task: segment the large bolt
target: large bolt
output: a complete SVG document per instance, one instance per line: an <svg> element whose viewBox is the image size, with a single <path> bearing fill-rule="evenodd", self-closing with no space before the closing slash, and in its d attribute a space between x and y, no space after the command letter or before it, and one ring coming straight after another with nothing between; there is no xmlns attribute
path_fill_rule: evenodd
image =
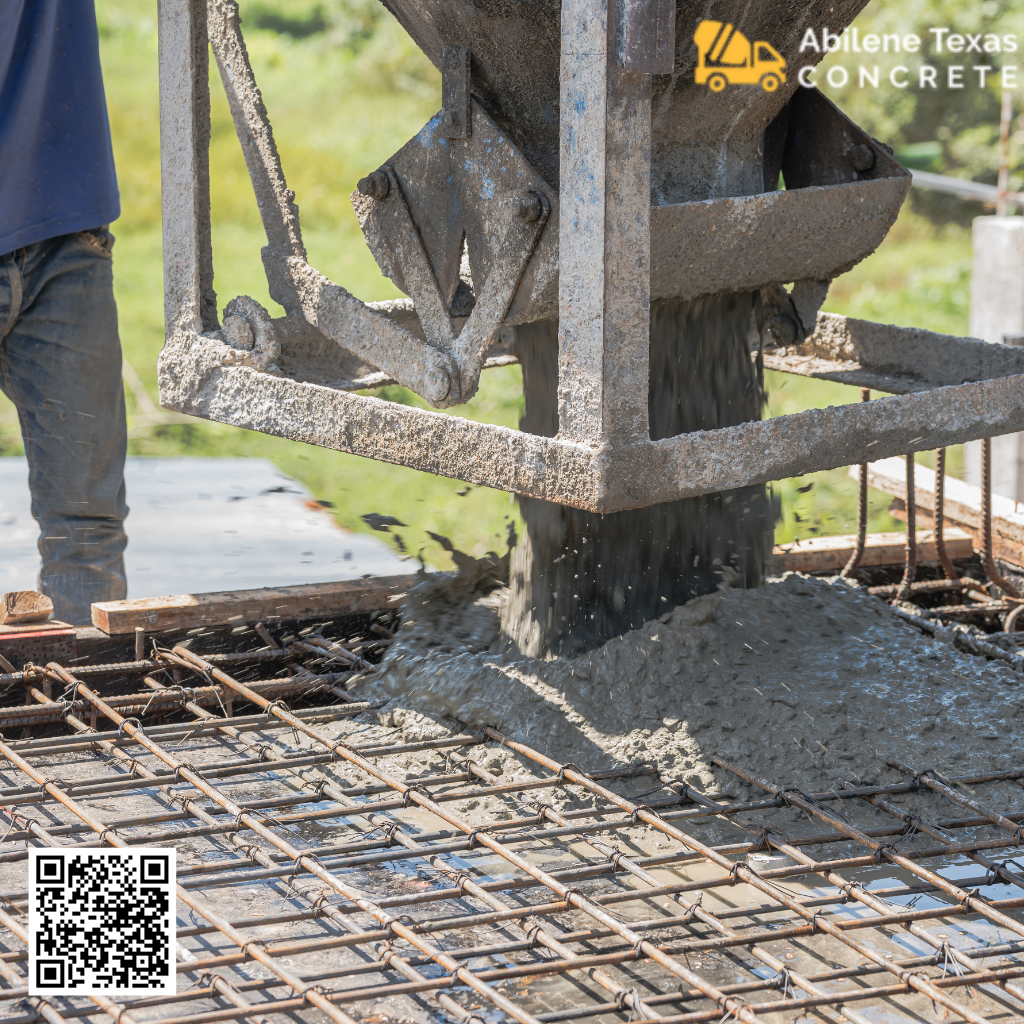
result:
<svg viewBox="0 0 1024 1024"><path fill-rule="evenodd" d="M390 183L388 175L383 169L379 169L358 181L357 188L361 194L377 200L383 200L388 196L390 189Z"/></svg>
<svg viewBox="0 0 1024 1024"><path fill-rule="evenodd" d="M536 222L541 216L543 212L543 205L541 197L537 194L533 192L529 192L520 198L518 213L519 217L530 223Z"/></svg>
<svg viewBox="0 0 1024 1024"><path fill-rule="evenodd" d="M860 144L853 147L848 151L847 156L848 161L853 169L858 172L863 172L869 170L874 166L876 158L874 150L868 144Z"/></svg>
<svg viewBox="0 0 1024 1024"><path fill-rule="evenodd" d="M451 379L445 367L435 366L427 374L424 381L424 397L432 404L437 405L447 397L451 389Z"/></svg>

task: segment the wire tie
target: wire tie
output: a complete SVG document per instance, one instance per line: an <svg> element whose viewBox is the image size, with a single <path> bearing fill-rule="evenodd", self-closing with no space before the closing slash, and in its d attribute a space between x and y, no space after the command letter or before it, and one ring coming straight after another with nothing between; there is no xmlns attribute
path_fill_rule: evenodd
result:
<svg viewBox="0 0 1024 1024"><path fill-rule="evenodd" d="M566 904L568 910L572 905L570 901L570 896L574 895L583 898L585 898L581 892L575 888L567 888L562 895L562 897Z"/></svg>
<svg viewBox="0 0 1024 1024"><path fill-rule="evenodd" d="M265 713L269 721L269 719L272 711L276 708L281 708L286 712L290 714L291 710L287 703L283 699L279 699L269 702L265 709Z"/></svg>
<svg viewBox="0 0 1024 1024"><path fill-rule="evenodd" d="M121 741L126 726L130 724L139 732L144 734L144 730L140 719L135 717L130 717L123 719L118 728L117 741Z"/></svg>
<svg viewBox="0 0 1024 1024"><path fill-rule="evenodd" d="M417 927L417 922L408 914L401 914L394 918L389 918L386 927L387 940L390 942L395 939L393 927L396 923L405 924L415 931Z"/></svg>
<svg viewBox="0 0 1024 1024"><path fill-rule="evenodd" d="M321 890L320 894L311 902L311 906L314 913L314 919L320 916L324 911L324 909L327 905L328 895L325 891Z"/></svg>
<svg viewBox="0 0 1024 1024"><path fill-rule="evenodd" d="M261 852L261 848L255 844L247 844L239 848L249 859L251 863L255 865L257 862L257 855Z"/></svg>
<svg viewBox="0 0 1024 1024"><path fill-rule="evenodd" d="M147 714L151 705L157 696L167 692L160 690L154 690L150 697L141 714L143 715Z"/></svg>
<svg viewBox="0 0 1024 1024"><path fill-rule="evenodd" d="M784 966L777 973L773 981L776 987L781 989L782 993L782 998L785 999L793 994L792 990L790 970Z"/></svg>
<svg viewBox="0 0 1024 1024"><path fill-rule="evenodd" d="M470 848L474 847L478 841L476 837L480 833L486 832L490 830L490 827L483 827L479 828L474 828L469 834L468 839Z"/></svg>
<svg viewBox="0 0 1024 1024"><path fill-rule="evenodd" d="M844 883L838 887L838 890L847 900L852 899L852 889L858 886L860 884L853 881Z"/></svg>
<svg viewBox="0 0 1024 1024"><path fill-rule="evenodd" d="M1020 846L1024 841L1024 825L1020 825L1014 830L1015 846Z"/></svg>
<svg viewBox="0 0 1024 1024"><path fill-rule="evenodd" d="M890 843L880 844L875 852L876 863L881 863L885 852L887 849L890 853L898 856L899 853L895 846Z"/></svg>
<svg viewBox="0 0 1024 1024"><path fill-rule="evenodd" d="M322 869L327 870L317 855L301 853L294 859L292 866L292 871L288 878L295 878L299 873L301 860L306 859L312 861Z"/></svg>
<svg viewBox="0 0 1024 1024"><path fill-rule="evenodd" d="M624 851L618 850L614 850L608 857L609 862L618 870L621 870L621 862L625 855Z"/></svg>
<svg viewBox="0 0 1024 1024"><path fill-rule="evenodd" d="M946 978L948 968L954 973L960 976L964 973L962 967L953 955L948 939L942 941L939 952L943 957L942 973L941 977Z"/></svg>
<svg viewBox="0 0 1024 1024"><path fill-rule="evenodd" d="M936 774L934 770L929 768L915 774L912 779L915 789L920 789L920 780L929 774L933 776Z"/></svg>
<svg viewBox="0 0 1024 1024"><path fill-rule="evenodd" d="M104 842L108 833L112 833L116 834L116 827L109 827L102 830L99 835L99 841Z"/></svg>
<svg viewBox="0 0 1024 1024"><path fill-rule="evenodd" d="M630 1012L630 1020L632 1020L632 1014L641 1015L639 990L636 986L628 990L624 989L619 992L616 998L616 1003L619 1010L623 1012L628 1008Z"/></svg>
<svg viewBox="0 0 1024 1024"><path fill-rule="evenodd" d="M824 910L816 910L812 916L810 922L812 930L811 935L815 934L818 927L818 918L824 915Z"/></svg>
<svg viewBox="0 0 1024 1024"><path fill-rule="evenodd" d="M686 909L686 919L687 923L691 923L694 916L697 910L702 907L702 902L704 893L703 890L698 895L698 897L696 901L688 905Z"/></svg>
<svg viewBox="0 0 1024 1024"><path fill-rule="evenodd" d="M989 903L990 901L980 893L980 889L976 887L974 889L967 891L960 901L960 904L966 908L968 907L968 901L973 898L985 903Z"/></svg>
<svg viewBox="0 0 1024 1024"><path fill-rule="evenodd" d="M643 954L641 947L646 940L641 936L633 946L634 960L640 960Z"/></svg>
<svg viewBox="0 0 1024 1024"><path fill-rule="evenodd" d="M660 820L660 816L649 805L641 804L635 807L631 813L630 820L632 825L638 824L638 817L641 811L646 811Z"/></svg>
<svg viewBox="0 0 1024 1024"><path fill-rule="evenodd" d="M423 796L422 790L417 786L408 786L403 792L403 807L407 808L411 803L413 791L418 792Z"/></svg>
<svg viewBox="0 0 1024 1024"><path fill-rule="evenodd" d="M567 762L561 766L558 772L558 785L565 785L565 774L567 770L573 770L579 774L587 777L587 773L579 766L572 762Z"/></svg>
<svg viewBox="0 0 1024 1024"><path fill-rule="evenodd" d="M180 772L187 770L202 779L201 773L191 762L181 762L174 767L173 774L173 784L180 782Z"/></svg>
<svg viewBox="0 0 1024 1024"><path fill-rule="evenodd" d="M731 1018L739 1019L739 1011L746 1005L746 1000L739 996L723 997L720 1004L725 1012L718 1024L725 1024ZM735 1009L729 1009L727 1004L731 1001L734 1005Z"/></svg>

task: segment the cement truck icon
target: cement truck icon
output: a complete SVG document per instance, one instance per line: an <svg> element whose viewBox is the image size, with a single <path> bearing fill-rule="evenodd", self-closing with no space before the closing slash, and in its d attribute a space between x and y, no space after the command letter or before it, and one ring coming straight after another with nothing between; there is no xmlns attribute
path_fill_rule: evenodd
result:
<svg viewBox="0 0 1024 1024"><path fill-rule="evenodd" d="M720 93L729 85L759 85L767 92L774 92L787 80L783 70L787 61L766 41L751 42L730 23L708 20L702 20L692 37L698 49L698 63L695 75L696 85L706 84L714 93Z"/></svg>

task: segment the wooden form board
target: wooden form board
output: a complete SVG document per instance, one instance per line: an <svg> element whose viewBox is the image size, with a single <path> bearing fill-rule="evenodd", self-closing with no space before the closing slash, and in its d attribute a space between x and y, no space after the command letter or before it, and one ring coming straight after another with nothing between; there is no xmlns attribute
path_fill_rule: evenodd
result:
<svg viewBox="0 0 1024 1024"><path fill-rule="evenodd" d="M239 624L387 610L418 581L415 574L273 588L193 594L97 603L92 605L93 625L108 635L131 633L139 626L147 631L217 625Z"/></svg>
<svg viewBox="0 0 1024 1024"><path fill-rule="evenodd" d="M852 554L856 543L856 534L813 538L774 547L774 571L791 571L806 572L839 571L844 567ZM880 533L867 535L864 554L859 566L868 567L902 564L904 560L905 533ZM953 560L971 557L972 549L972 537L966 531L956 528L946 528L943 533L948 552ZM918 563L937 562L934 531L917 531Z"/></svg>
<svg viewBox="0 0 1024 1024"><path fill-rule="evenodd" d="M995 556L1015 565L1024 567L1024 505L999 495L992 494L993 516L992 520L993 548ZM945 480L944 519L967 531L972 536L975 549L981 549L981 493L979 488L947 475ZM906 501L905 459L898 457L868 464L868 481L870 486ZM918 514L930 520L934 516L935 471L918 463L915 468L915 506ZM856 479L858 467L850 466L849 474Z"/></svg>

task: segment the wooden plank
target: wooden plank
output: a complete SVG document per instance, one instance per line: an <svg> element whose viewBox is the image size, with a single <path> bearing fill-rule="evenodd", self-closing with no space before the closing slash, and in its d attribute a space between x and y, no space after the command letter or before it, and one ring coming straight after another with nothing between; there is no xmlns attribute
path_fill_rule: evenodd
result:
<svg viewBox="0 0 1024 1024"><path fill-rule="evenodd" d="M416 575L406 575L262 589L192 594L97 603L92 605L93 625L108 635L132 633L138 626L148 631L165 629L266 622L283 619L302 619L388 609L417 582Z"/></svg>
<svg viewBox="0 0 1024 1024"><path fill-rule="evenodd" d="M1016 501L993 493L992 503L993 511L992 526L994 556L1024 568L1024 513ZM976 550L981 549L981 497L980 488L947 475L945 482L944 519L968 532L972 536ZM905 462L904 458L896 457L869 464L868 481L870 486L906 501ZM918 463L915 469L915 504L918 514L929 520L934 516L935 471ZM850 476L856 477L858 468L851 466ZM892 513L898 518L902 518L897 510Z"/></svg>
<svg viewBox="0 0 1024 1024"><path fill-rule="evenodd" d="M53 603L47 596L35 591L12 591L0 595L0 625L30 624L44 622L49 618L53 610Z"/></svg>
<svg viewBox="0 0 1024 1024"><path fill-rule="evenodd" d="M852 554L856 543L856 535L841 535L814 538L774 547L772 568L776 571L819 572L842 570ZM905 533L875 533L867 535L861 567L872 567L903 564L904 559ZM943 531L947 550L953 560L968 558L972 555L972 538L966 531L949 526ZM917 531L918 564L938 562L933 531Z"/></svg>

